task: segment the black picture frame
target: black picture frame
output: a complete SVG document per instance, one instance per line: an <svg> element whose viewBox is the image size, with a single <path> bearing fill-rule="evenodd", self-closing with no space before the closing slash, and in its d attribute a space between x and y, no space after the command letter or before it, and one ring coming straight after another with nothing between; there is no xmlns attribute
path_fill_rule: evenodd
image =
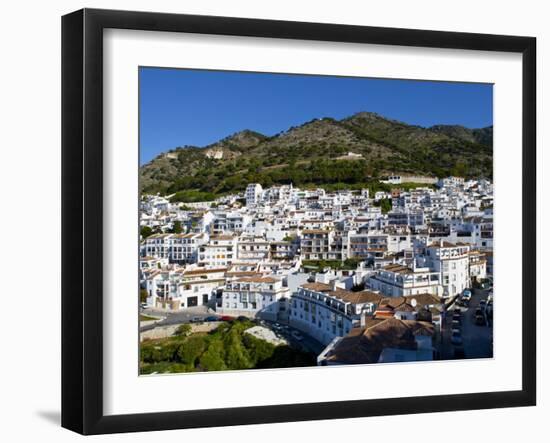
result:
<svg viewBox="0 0 550 443"><path fill-rule="evenodd" d="M62 426L82 434L96 434L281 422L525 406L536 404L536 219L536 38L525 37L371 27L173 14L83 9L64 16L62 20ZM511 391L297 404L276 405L107 416L103 413L102 271L103 119L102 77L103 69L103 30L107 28L325 41L508 52L522 54L523 75L522 122L523 261L522 266L522 390Z"/></svg>

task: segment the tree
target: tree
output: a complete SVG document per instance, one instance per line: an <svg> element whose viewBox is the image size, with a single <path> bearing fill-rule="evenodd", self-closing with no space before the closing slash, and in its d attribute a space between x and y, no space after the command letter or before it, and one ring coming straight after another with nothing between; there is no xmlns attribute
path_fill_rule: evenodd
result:
<svg viewBox="0 0 550 443"><path fill-rule="evenodd" d="M172 232L176 234L179 234L183 232L182 224L180 220L177 220L173 222L173 225Z"/></svg>
<svg viewBox="0 0 550 443"><path fill-rule="evenodd" d="M344 260L343 264L344 268L355 270L359 264L362 260L357 258L349 258L345 260Z"/></svg>
<svg viewBox="0 0 550 443"><path fill-rule="evenodd" d="M381 209L382 213L386 213L390 211L392 208L392 203L391 199L382 199L381 202Z"/></svg>
<svg viewBox="0 0 550 443"><path fill-rule="evenodd" d="M392 200L390 199L382 199L377 202L374 202L374 206L377 206L381 208L382 213L384 213L384 214L388 212L392 209Z"/></svg>
<svg viewBox="0 0 550 443"><path fill-rule="evenodd" d="M183 363L188 365L195 368L197 361L203 353L206 347L204 337L198 336L192 336L187 339L179 348L177 354L178 359Z"/></svg>
<svg viewBox="0 0 550 443"><path fill-rule="evenodd" d="M243 334L243 345L247 348L249 356L251 363L255 366L260 362L265 360L269 358L273 355L275 348L273 344L263 340L258 339L254 337L250 334Z"/></svg>
<svg viewBox="0 0 550 443"><path fill-rule="evenodd" d="M211 341L211 342L206 352L204 352L200 358L200 365L204 370L209 371L216 371L228 369L227 368L224 361L224 349L222 341L218 338Z"/></svg>
<svg viewBox="0 0 550 443"><path fill-rule="evenodd" d="M183 336L185 337L191 334L192 329L191 325L187 324L181 324L176 330L174 334L174 335Z"/></svg>
<svg viewBox="0 0 550 443"><path fill-rule="evenodd" d="M140 230L140 233L143 239L147 238L148 237L153 234L153 231L151 227L147 226L142 226Z"/></svg>
<svg viewBox="0 0 550 443"><path fill-rule="evenodd" d="M246 369L252 367L252 363L250 361L250 357L247 350L243 345L242 340L242 333L234 327L225 337L224 341L225 353L225 359L228 369Z"/></svg>
<svg viewBox="0 0 550 443"><path fill-rule="evenodd" d="M148 293L146 289L140 289L140 303L146 303L148 295Z"/></svg>

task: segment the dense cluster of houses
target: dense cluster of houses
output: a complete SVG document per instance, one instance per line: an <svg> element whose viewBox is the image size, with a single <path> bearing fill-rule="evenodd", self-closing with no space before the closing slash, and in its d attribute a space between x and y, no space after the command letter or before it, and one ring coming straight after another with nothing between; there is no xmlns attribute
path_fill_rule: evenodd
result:
<svg viewBox="0 0 550 443"><path fill-rule="evenodd" d="M147 304L158 309L179 310L205 304L223 315L257 317L288 324L314 338L327 347L319 357L320 364L336 364L371 361L419 360L430 359L430 341L440 324L444 303L492 273L493 223L493 186L489 180L465 180L457 176L438 180L437 184L405 191L397 187L390 192L379 191L370 196L369 190L327 192L323 189L298 189L291 185L275 186L265 189L259 184L249 184L242 194L221 197L214 202L172 203L166 197L146 195L142 197L140 224L154 233L141 240L140 284L147 292ZM391 210L382 212L381 201L391 200Z"/></svg>

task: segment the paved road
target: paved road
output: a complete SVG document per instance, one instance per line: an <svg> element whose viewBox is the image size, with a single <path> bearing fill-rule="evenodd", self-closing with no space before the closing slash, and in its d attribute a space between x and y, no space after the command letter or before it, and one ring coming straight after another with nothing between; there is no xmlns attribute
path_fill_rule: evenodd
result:
<svg viewBox="0 0 550 443"><path fill-rule="evenodd" d="M164 319L155 323L155 324L141 327L140 331L150 330L158 326L162 326L186 323L190 322L192 318L197 317L203 319L208 316L215 315L215 311L210 309L205 306L197 306L180 311L169 311L152 308L148 308L141 310L141 314L157 317L161 317Z"/></svg>
<svg viewBox="0 0 550 443"><path fill-rule="evenodd" d="M460 307L462 324L461 328L465 358L491 358L493 355L493 333L492 322L485 326L479 326L475 324L475 312L480 300L487 300L488 291L479 290L474 292L468 308ZM454 347L450 341L453 311L456 306L453 305L449 307L442 330L442 343L440 349L441 355L441 359L454 359Z"/></svg>

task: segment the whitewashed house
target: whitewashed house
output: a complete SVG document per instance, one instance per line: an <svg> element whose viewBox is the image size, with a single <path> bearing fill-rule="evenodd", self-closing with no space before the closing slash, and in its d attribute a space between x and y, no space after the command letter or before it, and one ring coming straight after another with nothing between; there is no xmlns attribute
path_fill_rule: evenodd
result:
<svg viewBox="0 0 550 443"><path fill-rule="evenodd" d="M444 296L444 289L441 280L441 273L437 270L433 270L428 267L417 267L415 260L412 267L404 266L397 263L387 265L368 278L367 285L372 291L378 291L382 294L391 297L408 296L425 293L440 297Z"/></svg>
<svg viewBox="0 0 550 443"><path fill-rule="evenodd" d="M237 259L237 243L238 239L236 236L228 235L219 235L217 236L211 236L209 242L200 246L198 254L198 265L204 267L212 267L210 268L225 267L231 265L231 263Z"/></svg>
<svg viewBox="0 0 550 443"><path fill-rule="evenodd" d="M245 193L246 205L248 207L252 207L257 205L261 202L263 189L261 185L257 183L249 184L246 189Z"/></svg>
<svg viewBox="0 0 550 443"><path fill-rule="evenodd" d="M381 296L370 291L354 292L338 288L335 281L328 284L322 283L307 283L300 286L297 292L291 295L289 324L314 338L325 345L329 343L336 337L341 337L349 333L355 323L360 321L360 317L363 309L373 310L375 305L380 302Z"/></svg>
<svg viewBox="0 0 550 443"><path fill-rule="evenodd" d="M440 274L440 280L444 290L443 296L449 297L461 294L466 289L470 287L469 264L469 258L470 246L466 244L457 244L449 243L441 240L438 242L433 243L426 248L426 262L431 269Z"/></svg>
<svg viewBox="0 0 550 443"><path fill-rule="evenodd" d="M217 312L223 315L238 316L244 316L252 318L259 318L276 321L281 310L285 311L289 292L287 287L284 287L282 280L270 277L254 276L256 277L246 277L229 280L227 281L223 291L221 307L217 307Z"/></svg>

